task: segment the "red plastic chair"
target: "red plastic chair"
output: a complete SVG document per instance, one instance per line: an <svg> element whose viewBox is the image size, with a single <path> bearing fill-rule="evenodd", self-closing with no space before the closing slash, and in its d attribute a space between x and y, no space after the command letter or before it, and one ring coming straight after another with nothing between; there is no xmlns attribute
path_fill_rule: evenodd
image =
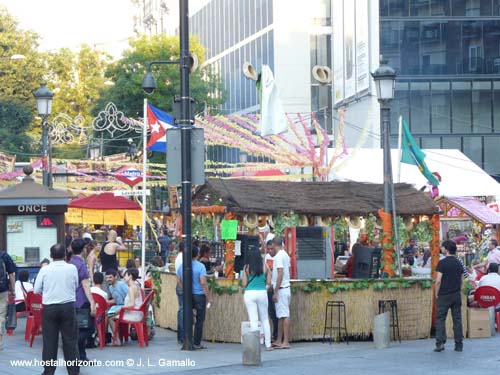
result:
<svg viewBox="0 0 500 375"><path fill-rule="evenodd" d="M33 293L34 294L28 294L28 300L33 318L33 322L32 326L30 330L30 347L32 347L35 336L41 334L42 320L43 303L42 302L42 295Z"/></svg>
<svg viewBox="0 0 500 375"><path fill-rule="evenodd" d="M147 322L149 313L149 306L151 302L154 295L153 290L143 301L140 307L136 308L130 307L124 307L120 309L120 314L118 319L116 322L115 329L113 335L113 344L115 344L118 333L120 334L120 338L123 342L124 339L128 340L130 326L134 327L137 333L137 337L139 342L140 347L148 346L149 342ZM127 320L124 315L127 311L130 312L142 312L142 321L135 321ZM125 325L126 329L122 329Z"/></svg>
<svg viewBox="0 0 500 375"><path fill-rule="evenodd" d="M26 295L25 302L26 306L26 310L28 313L26 321L25 334L25 341L29 341L31 330L33 326L34 320L33 314L31 310L31 306L30 304L32 297L31 297L34 293L33 291L29 291Z"/></svg>
<svg viewBox="0 0 500 375"><path fill-rule="evenodd" d="M498 307L500 303L500 291L493 287L489 286L482 286L477 288L474 294L474 299L478 304L481 308ZM495 312L496 322L497 328L497 332L500 332L500 310Z"/></svg>
<svg viewBox="0 0 500 375"><path fill-rule="evenodd" d="M99 339L99 345L100 349L104 349L106 342L106 332L107 326L106 313L108 306L106 299L100 295L96 293L92 293L92 295L96 305L96 312L95 319L97 331Z"/></svg>

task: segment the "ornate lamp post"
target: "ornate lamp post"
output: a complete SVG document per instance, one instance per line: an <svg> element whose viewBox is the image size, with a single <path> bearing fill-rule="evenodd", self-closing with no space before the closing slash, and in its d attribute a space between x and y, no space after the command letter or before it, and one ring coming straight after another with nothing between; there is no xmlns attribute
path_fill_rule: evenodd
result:
<svg viewBox="0 0 500 375"><path fill-rule="evenodd" d="M42 83L40 88L36 90L33 94L37 102L37 108L39 116L42 118L42 143L43 163L44 165L42 173L43 179L43 184L48 187L51 185L49 180L49 176L47 168L48 142L48 125L47 117L51 114L52 106L52 102L54 94L47 88L45 83Z"/></svg>
<svg viewBox="0 0 500 375"><path fill-rule="evenodd" d="M390 105L394 97L396 74L394 69L388 65L386 60L381 59L379 68L371 74L375 82L378 99L380 104L381 118L381 145L383 149L383 165L384 205L384 212L392 214L393 222L393 228L395 240L395 248L397 259L399 275L402 276L401 269L399 242L397 227L394 186L393 181L391 159L390 136Z"/></svg>

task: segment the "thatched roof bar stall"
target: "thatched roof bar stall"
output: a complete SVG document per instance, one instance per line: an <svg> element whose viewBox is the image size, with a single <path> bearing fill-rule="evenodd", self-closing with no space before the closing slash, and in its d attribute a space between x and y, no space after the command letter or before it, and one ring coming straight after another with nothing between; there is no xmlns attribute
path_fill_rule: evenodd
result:
<svg viewBox="0 0 500 375"><path fill-rule="evenodd" d="M383 205L383 184L376 184L353 182L299 182L277 181L256 181L232 179L209 179L206 184L200 187L195 194L193 205L203 206L207 195L216 196L222 200L220 204L226 206L228 211L239 213L268 213L273 214L293 211L298 214L327 215L339 215L337 216L375 214ZM396 204L397 215L431 215L437 213L438 209L433 200L426 194L417 190L410 184L395 184Z"/></svg>

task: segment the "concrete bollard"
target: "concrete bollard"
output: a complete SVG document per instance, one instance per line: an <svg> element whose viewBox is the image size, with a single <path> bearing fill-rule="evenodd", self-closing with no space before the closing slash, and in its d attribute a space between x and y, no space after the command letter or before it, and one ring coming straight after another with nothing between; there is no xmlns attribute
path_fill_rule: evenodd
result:
<svg viewBox="0 0 500 375"><path fill-rule="evenodd" d="M242 337L243 353L243 365L254 366L261 366L260 337L260 331L250 331L243 333Z"/></svg>
<svg viewBox="0 0 500 375"><path fill-rule="evenodd" d="M495 328L496 318L495 307L492 306L487 309L489 309L490 321L491 336L494 337L496 334L496 326Z"/></svg>
<svg viewBox="0 0 500 375"><path fill-rule="evenodd" d="M374 335L373 333L375 348L380 349L389 347L390 339L390 315L389 311L375 316L374 321Z"/></svg>

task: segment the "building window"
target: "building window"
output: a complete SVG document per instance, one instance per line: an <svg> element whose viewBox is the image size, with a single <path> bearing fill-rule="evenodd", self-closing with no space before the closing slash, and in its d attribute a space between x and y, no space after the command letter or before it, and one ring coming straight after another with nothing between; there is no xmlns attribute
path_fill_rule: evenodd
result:
<svg viewBox="0 0 500 375"><path fill-rule="evenodd" d="M467 155L470 159L481 167L483 167L482 152L483 147L482 144L482 137L474 137L468 136L470 137L463 137L463 153Z"/></svg>
<svg viewBox="0 0 500 375"><path fill-rule="evenodd" d="M439 134L449 134L451 131L451 124L450 113L451 99L450 82L431 82L432 98L431 102L432 124L432 133Z"/></svg>
<svg viewBox="0 0 500 375"><path fill-rule="evenodd" d="M491 81L477 81L473 82L472 97L473 119L473 133L488 133L492 131L492 98Z"/></svg>
<svg viewBox="0 0 500 375"><path fill-rule="evenodd" d="M466 134L471 133L472 129L471 112L471 82L452 82L452 132L456 134Z"/></svg>
<svg viewBox="0 0 500 375"><path fill-rule="evenodd" d="M430 97L429 82L411 82L411 131L415 134L430 134Z"/></svg>
<svg viewBox="0 0 500 375"><path fill-rule="evenodd" d="M494 131L496 132L500 132L500 81L494 81L493 84L493 106ZM499 172L500 174L500 169Z"/></svg>
<svg viewBox="0 0 500 375"><path fill-rule="evenodd" d="M489 136L484 138L484 168L486 172L492 174L496 174L498 178L500 175L500 159L498 156L498 147L500 143L500 137Z"/></svg>

